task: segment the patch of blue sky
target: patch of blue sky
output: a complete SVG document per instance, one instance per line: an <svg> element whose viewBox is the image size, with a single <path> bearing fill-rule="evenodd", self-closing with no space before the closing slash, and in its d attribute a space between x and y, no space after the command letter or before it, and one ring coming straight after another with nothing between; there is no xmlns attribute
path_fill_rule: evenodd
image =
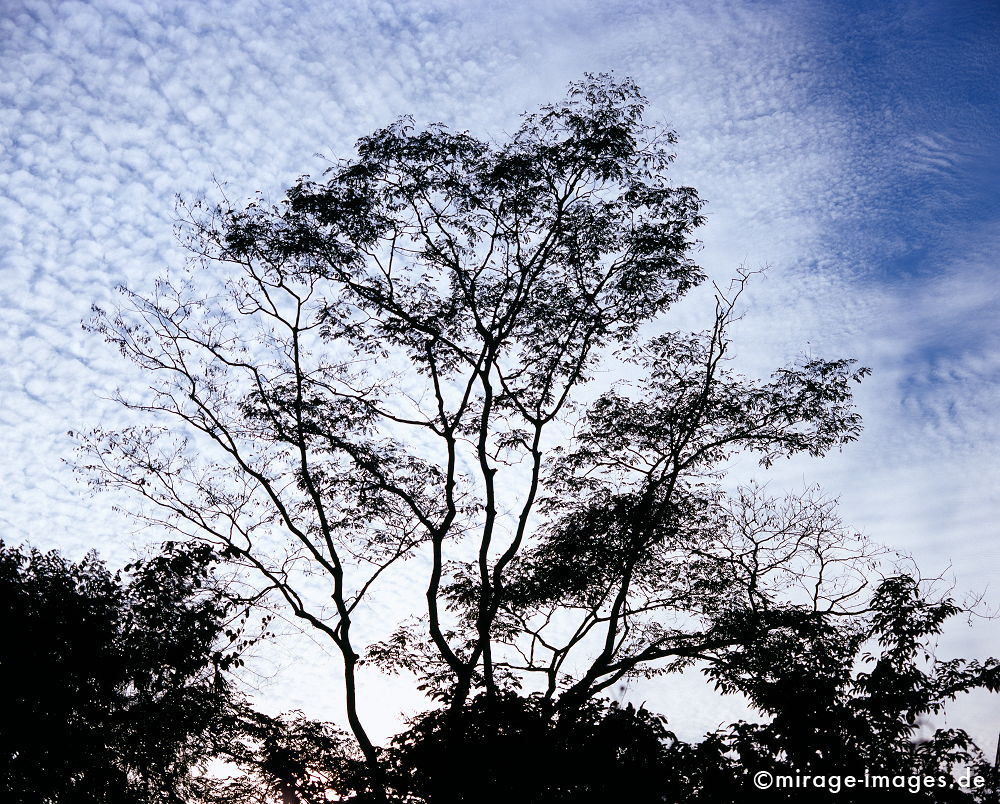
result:
<svg viewBox="0 0 1000 804"><path fill-rule="evenodd" d="M91 499L60 462L73 454L66 430L119 424L121 412L104 400L115 388L145 384L98 338L80 333L91 303L109 304L120 281L141 288L184 259L171 237L173 194L214 197L216 177L235 204L259 189L273 199L300 173L320 173L326 156L349 156L353 140L405 113L503 140L523 110L554 99L584 70L632 75L680 139L674 180L696 186L709 202L701 262L723 283L739 264L774 266L752 289L735 344L750 371L764 373L805 350L827 357L854 356L876 370L858 393L867 433L841 455L786 466L790 487L820 480L843 499L846 519L893 546L913 550L931 571L953 558L961 589L997 583L1000 566L982 552L998 509L996 474L998 363L996 256L1000 251L997 16L996 3L961 0L765 0L674 0L461 2L457 0L373 0L357 3L149 0L10 0L0 10L0 457L6 480L0 510L9 534L79 556L91 546L119 565L158 533L128 534L104 497ZM702 719L687 711L688 729L722 720L714 698L704 697ZM705 321L696 306L671 317L669 326L699 328ZM973 714L985 731L994 729L996 708ZM374 715L396 726L396 704L383 704ZM979 635L983 651L996 644L995 634Z"/></svg>
<svg viewBox="0 0 1000 804"><path fill-rule="evenodd" d="M855 147L860 169L876 178L876 194L868 207L855 210L855 223L862 235L864 266L860 273L888 282L941 269L942 255L952 255L957 241L983 237L982 227L1000 219L1000 149L996 146L1000 123L1000 5L968 0L897 1L893 2L828 4L813 18L810 29L825 52L826 83L821 90L836 98L845 116L855 121Z"/></svg>

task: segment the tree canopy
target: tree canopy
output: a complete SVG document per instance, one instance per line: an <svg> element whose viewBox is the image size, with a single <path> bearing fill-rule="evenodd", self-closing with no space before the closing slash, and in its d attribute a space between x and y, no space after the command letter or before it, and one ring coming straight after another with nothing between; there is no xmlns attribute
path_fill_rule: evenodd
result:
<svg viewBox="0 0 1000 804"><path fill-rule="evenodd" d="M223 635L228 620L225 601L203 589L212 560L208 547L174 545L155 558L131 566L129 579L110 573L93 552L76 564L57 554L7 547L0 541L0 609L3 613L5 644L0 661L0 676L5 698L5 714L0 731L0 780L6 800L23 804L93 802L134 803L180 801L195 789L199 767L211 756L224 724L240 699L224 671L239 661L238 649Z"/></svg>
<svg viewBox="0 0 1000 804"><path fill-rule="evenodd" d="M183 278L159 280L150 293L127 289L117 311L97 310L91 324L151 378L148 393L120 397L149 424L85 437L86 466L97 484L127 488L146 501L142 516L214 546L336 646L342 659L347 720L369 768L372 795L384 795L389 767L364 727L356 677L364 662L416 674L422 689L447 705L455 718L479 700L498 707L533 689L552 728L592 713L595 697L628 677L676 671L697 662L720 673L720 682L740 689L731 668L791 630L799 639L874 608L875 549L843 526L820 493L772 498L756 486L726 493L719 481L729 458L752 453L763 467L797 453L820 456L859 437L862 422L852 403L852 386L868 372L849 359L802 358L762 379L743 376L732 367L729 332L748 273L716 291L705 331L687 334L669 328L669 308L707 279L691 256L704 205L695 190L669 181L675 134L643 122L647 102L631 80L590 75L570 85L566 98L528 115L505 142L483 140L440 124L419 128L407 117L358 141L355 156L335 161L321 178L301 177L279 203L185 205L181 236L193 255ZM408 621L363 623L366 604L407 560L421 572L423 611Z"/></svg>
<svg viewBox="0 0 1000 804"><path fill-rule="evenodd" d="M393 788L403 799L433 802L601 802L619 800L642 803L739 804L743 802L928 802L995 802L998 777L965 730L929 727L927 717L941 712L947 702L970 689L1000 689L1000 661L937 660L932 643L946 621L962 611L950 597L930 596L912 576L900 575L882 580L872 598L869 613L848 618L815 618L802 606L769 613L773 621L752 623L762 637L747 639L705 670L724 693L742 692L768 723L739 722L710 734L698 743L685 743L669 730L665 717L594 697L573 711L557 711L540 693L525 698L506 693L493 705L481 694L454 716L438 709L413 719L409 729L396 737L390 752ZM806 784L777 782L782 778Z"/></svg>

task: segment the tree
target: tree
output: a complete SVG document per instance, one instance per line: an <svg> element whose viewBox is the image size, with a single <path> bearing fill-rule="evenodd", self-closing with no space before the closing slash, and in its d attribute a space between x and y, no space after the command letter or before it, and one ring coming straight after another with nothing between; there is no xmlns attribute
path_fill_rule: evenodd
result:
<svg viewBox="0 0 1000 804"><path fill-rule="evenodd" d="M211 553L205 546L168 545L163 555L132 565L129 580L111 574L93 552L76 565L58 554L7 547L0 541L0 609L3 613L5 646L0 661L0 683L4 688L5 714L0 731L0 782L7 802L37 804L181 802L197 789L199 769L214 753L221 731L242 702L223 672L239 661L238 652L223 635L228 620L225 602L204 588L210 577Z"/></svg>
<svg viewBox="0 0 1000 804"><path fill-rule="evenodd" d="M537 678L543 698L569 719L601 691L633 674L674 670L695 660L714 661L730 646L762 635L741 625L773 607L796 585L816 618L864 605L866 545L852 538L818 496L781 502L750 489L732 498L718 488L719 469L734 452L753 451L764 465L801 451L818 456L858 437L861 421L851 404L851 385L866 374L849 360L804 359L760 381L743 377L728 366L730 326L747 273L728 290L717 288L714 317L705 333L665 333L662 315L706 277L689 256L703 205L694 189L669 184L674 133L642 124L646 102L632 81L588 74L561 101L528 115L507 143L492 144L437 124L418 131L407 118L357 141L357 157L334 162L321 180L300 178L280 204L189 206L182 235L193 255L184 281L160 280L149 295L126 289L121 309L97 312L92 325L151 377L150 393L121 403L165 423L88 436L86 466L99 485L125 487L148 501L145 517L220 547L231 562L253 571L301 618L331 640L342 656L347 720L369 767L375 797L385 788L383 763L362 722L356 692L358 666L365 660L417 672L425 689L458 712L480 690L490 702ZM425 613L361 653L354 630L360 608L395 565L419 555L425 563ZM603 388L598 382L607 366L623 366L641 380Z"/></svg>
<svg viewBox="0 0 1000 804"><path fill-rule="evenodd" d="M225 762L232 774L201 777L198 804L327 804L330 800L328 793L335 792L344 800L362 801L369 784L364 763L348 735L332 724L314 721L297 712L277 717L271 717L244 707L228 723L224 740L218 745L217 759Z"/></svg>
<svg viewBox="0 0 1000 804"><path fill-rule="evenodd" d="M817 618L810 606L790 605L764 613L748 626L761 632L761 639L734 644L705 670L725 694L743 693L768 723L739 722L692 745L677 739L662 717L592 697L573 711L557 709L541 692L525 697L504 693L492 702L480 694L457 712L436 710L414 718L409 729L396 737L389 752L392 788L400 800L446 804L457 802L675 802L706 804L810 800L862 804L869 801L966 803L995 801L996 775L965 731L939 728L928 735L926 716L941 713L946 702L971 689L1000 689L1000 661L937 660L930 642L961 608L908 574L883 579L871 597L869 611L845 617L828 614ZM806 781L803 788L772 784L782 776ZM978 776L988 784L960 786L957 778ZM772 786L761 789L754 781L763 772Z"/></svg>
<svg viewBox="0 0 1000 804"><path fill-rule="evenodd" d="M392 787L399 800L451 804L462 802L504 802L585 804L610 801L663 802L664 792L680 792L677 769L671 761L678 741L665 727L664 720L641 708L623 707L594 698L571 712L556 713L541 694L521 698L513 693L501 693L492 699L480 694L459 711L436 710L414 719L410 729L397 737L389 753Z"/></svg>
<svg viewBox="0 0 1000 804"><path fill-rule="evenodd" d="M919 730L930 725L926 717L941 713L947 702L973 689L1000 690L1000 662L936 659L931 643L948 619L963 611L950 597L930 594L930 589L909 574L885 578L876 588L864 617L811 620L793 608L782 613L787 625L769 632L765 639L733 648L728 656L707 671L725 693L742 692L758 710L772 719L766 724L737 723L713 739L733 755L727 775L736 792L723 797L717 787L701 798L690 796L691 801L799 801L802 790L756 790L750 780L756 772L864 779L866 774L906 781L878 789L879 800L948 802L995 801L996 770L988 764L968 734L960 729L936 729L928 736L917 735ZM818 801L866 802L872 799L871 787L854 789L811 788L807 798ZM967 768L989 782L989 786L960 788L954 781L957 774ZM914 789L914 778L922 780L921 788Z"/></svg>

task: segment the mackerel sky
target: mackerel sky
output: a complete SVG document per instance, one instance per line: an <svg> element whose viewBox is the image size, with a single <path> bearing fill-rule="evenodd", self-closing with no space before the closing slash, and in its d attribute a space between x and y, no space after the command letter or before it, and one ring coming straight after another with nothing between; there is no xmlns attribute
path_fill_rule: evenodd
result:
<svg viewBox="0 0 1000 804"><path fill-rule="evenodd" d="M125 421L105 396L141 381L100 339L80 329L92 304L111 303L117 283L142 289L184 258L173 237L174 196L241 199L259 191L274 199L300 174L321 172L325 157L350 155L354 140L403 114L500 139L516 127L519 113L560 97L567 83L588 71L633 76L651 102L651 118L664 121L679 134L674 180L695 186L708 203L699 261L721 283L740 266L769 268L748 293L746 315L734 332L742 368L763 374L804 352L827 357L851 356L874 370L857 396L867 427L861 440L827 459L784 462L766 476L775 491L817 483L840 500L843 519L875 540L912 554L925 573L953 577L957 593L980 592L1000 606L1000 470L1000 305L1000 6L991 0L827 2L358 2L103 0L88 3L3 1L0 5L0 521L3 540L60 549L76 559L93 547L115 567L160 538L113 512L114 499L90 494L66 464L75 444L66 432ZM681 736L696 737L732 714L697 678L660 681L631 693L665 712ZM305 649L297 663L274 661L275 677L260 688L272 708L303 707L318 717L338 717L336 701L317 693L310 679L333 671ZM977 618L970 627L957 621L941 644L941 653L981 657L1000 650L998 623ZM1000 701L984 696L957 702L947 725L969 727L991 753L1000 723ZM373 717L389 732L399 710L413 704L401 679ZM691 303L677 315L677 326L699 328L707 311ZM671 712L679 693L692 704Z"/></svg>

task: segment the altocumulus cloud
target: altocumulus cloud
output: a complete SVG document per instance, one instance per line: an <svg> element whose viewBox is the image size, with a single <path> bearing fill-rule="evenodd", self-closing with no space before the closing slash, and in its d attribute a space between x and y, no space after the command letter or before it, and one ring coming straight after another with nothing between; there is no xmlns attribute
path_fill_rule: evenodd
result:
<svg viewBox="0 0 1000 804"><path fill-rule="evenodd" d="M114 422L122 415L102 397L141 381L97 340L80 332L91 304L109 301L118 282L142 287L183 257L171 237L173 194L194 198L224 191L237 199L259 190L273 198L298 174L323 170L316 153L344 155L355 138L405 113L499 137L516 126L518 112L559 96L565 84L587 70L633 75L680 138L675 175L710 200L702 262L722 282L741 264L772 266L750 294L751 307L737 334L744 366L761 372L805 349L826 355L853 355L876 370L859 398L868 426L862 442L827 460L783 465L775 484L818 480L843 499L845 519L934 569L952 560L961 588L1000 581L1000 557L991 545L996 517L997 296L993 289L1000 216L987 191L1000 172L986 142L997 127L996 14L982 4L907 2L857 5L801 2L512 2L507 4L428 2L95 2L7 2L0 13L0 272L0 454L5 480L0 515L6 536L78 554L95 546L115 564L158 534L133 533L104 498L90 499L62 462L73 450L65 431ZM336 716L336 701L324 701L310 681L323 657L304 649L297 669L284 672L269 691L274 708L311 704L313 714ZM690 722L673 724L689 737L736 712L697 692ZM401 682L375 715L383 732L391 731L398 708L415 705ZM964 720L987 743L999 708L993 701ZM959 645L967 653L985 653L994 634L981 626ZM699 326L694 305L677 313L678 325ZM651 704L671 698L659 688L642 691ZM401 608L405 596L388 591L386 602Z"/></svg>

